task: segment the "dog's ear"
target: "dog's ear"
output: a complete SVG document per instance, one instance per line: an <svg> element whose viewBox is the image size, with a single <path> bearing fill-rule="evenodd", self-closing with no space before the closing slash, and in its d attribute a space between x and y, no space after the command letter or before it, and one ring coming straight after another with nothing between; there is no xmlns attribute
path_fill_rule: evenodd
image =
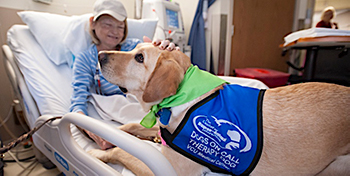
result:
<svg viewBox="0 0 350 176"><path fill-rule="evenodd" d="M176 94L177 89L179 85L182 80L187 69L190 65L190 60L186 65L181 59L185 60L189 58L183 58L174 51L169 52L165 51L160 54L156 66L147 83L142 97L144 102L154 102L170 96Z"/></svg>

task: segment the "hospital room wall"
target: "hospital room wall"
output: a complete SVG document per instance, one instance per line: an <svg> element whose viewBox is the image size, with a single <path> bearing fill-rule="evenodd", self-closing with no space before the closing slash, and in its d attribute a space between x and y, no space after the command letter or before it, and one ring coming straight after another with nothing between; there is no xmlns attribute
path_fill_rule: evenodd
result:
<svg viewBox="0 0 350 176"><path fill-rule="evenodd" d="M6 0L0 0L0 41L1 45L6 44L6 32L12 25L17 24L23 24L23 23L17 14L18 11L28 10L55 13L65 15L79 15L92 12L92 7L95 0L53 0L51 4L49 5L41 3L35 2L32 0L16 0L12 1ZM8 114L11 109L12 103L14 99L14 94L9 80L6 73L4 66L3 58L3 54L0 54L0 81L2 86L0 86L0 114L1 118L6 118ZM183 19L184 23L185 30L187 38L190 30L197 5L199 0L188 1L186 0L173 0L173 2L179 3L184 17ZM135 10L135 0L121 0L125 7L127 11L129 18L134 18ZM18 125L15 125L13 118L15 117L12 113L10 120L6 124L14 133L17 137L25 131ZM3 127L0 127L0 135L3 140L8 140L12 138L9 135L4 129Z"/></svg>
<svg viewBox="0 0 350 176"><path fill-rule="evenodd" d="M348 0L315 0L315 8L312 21L312 26L316 26L316 25L320 20L321 14L323 10L324 9L329 6L333 6L334 7L336 11L336 16L332 19L332 23L333 22L339 23L338 24L339 29L344 30L350 30L350 1Z"/></svg>
<svg viewBox="0 0 350 176"><path fill-rule="evenodd" d="M344 30L350 30L350 8L346 8L348 9L337 9L336 16L332 21L337 23L339 28L339 29ZM321 15L322 11L318 11L314 13L313 19L312 26L316 26L316 25L320 20Z"/></svg>
<svg viewBox="0 0 350 176"><path fill-rule="evenodd" d="M4 120L6 119L9 114L10 118L6 124L9 129L17 136L23 133L24 131L19 125L15 125L13 118L15 117L12 108L14 98L14 94L5 70L3 59L3 55L1 51L0 58L0 83L1 81L0 92L1 97L0 100L0 117L3 121ZM9 26L13 25L15 23L21 23L21 21L19 17L15 15L11 15L12 13L15 14L14 10L0 7L0 39L1 45L5 44L6 42L6 31L8 30ZM4 142L5 141L12 139L11 138L10 134L6 131L4 126L0 125L0 136Z"/></svg>
<svg viewBox="0 0 350 176"><path fill-rule="evenodd" d="M295 0L266 0L262 1L250 0L234 0L233 20L234 30L234 34L232 38L231 53L230 74L234 74L234 69L239 68L246 68L250 67L267 68L285 72L287 72L287 65L284 58L281 55L282 49L278 46L283 43L284 36L292 31L295 7Z"/></svg>

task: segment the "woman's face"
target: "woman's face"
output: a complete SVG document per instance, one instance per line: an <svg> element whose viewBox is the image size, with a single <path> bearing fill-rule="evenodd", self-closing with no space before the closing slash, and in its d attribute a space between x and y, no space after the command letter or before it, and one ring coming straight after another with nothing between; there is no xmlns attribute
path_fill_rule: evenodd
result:
<svg viewBox="0 0 350 176"><path fill-rule="evenodd" d="M125 24L123 21L119 21L112 17L108 15L102 15L96 20L98 21L93 22L93 28L100 42L99 46L104 49L106 50L115 49L117 45L121 42L124 36Z"/></svg>

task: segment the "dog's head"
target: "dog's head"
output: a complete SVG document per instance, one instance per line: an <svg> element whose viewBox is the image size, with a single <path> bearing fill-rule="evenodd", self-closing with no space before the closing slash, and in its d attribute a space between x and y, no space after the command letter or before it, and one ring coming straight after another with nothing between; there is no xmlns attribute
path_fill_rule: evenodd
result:
<svg viewBox="0 0 350 176"><path fill-rule="evenodd" d="M101 65L102 75L110 82L119 86L124 93L129 93L135 95L142 105L148 111L151 106L160 102L165 98L175 94L179 85L183 78L186 71L191 65L190 59L183 53L179 51L173 51L161 50L149 43L141 43L133 50L129 52L113 51L101 51L99 54L99 61Z"/></svg>

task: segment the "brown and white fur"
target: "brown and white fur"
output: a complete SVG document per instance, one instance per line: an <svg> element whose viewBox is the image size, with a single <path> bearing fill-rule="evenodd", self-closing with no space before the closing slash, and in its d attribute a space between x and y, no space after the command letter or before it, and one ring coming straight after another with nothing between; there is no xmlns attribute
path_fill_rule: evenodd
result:
<svg viewBox="0 0 350 176"><path fill-rule="evenodd" d="M350 175L350 88L338 85L325 83L304 83L270 89L266 91L263 102L263 135L264 139L262 155L257 166L251 174L267 176L282 175ZM164 98L175 94L179 84L182 80L187 69L190 65L190 59L184 54L178 51L162 51L149 44L140 44L131 52L103 52L99 54L103 75L112 83L118 85L137 97L145 111L149 110L152 105L160 103ZM188 159L166 146L162 146L162 152L173 166L178 175L200 175L209 169ZM191 105L201 100L216 90L213 90L188 103L172 108L172 115L168 126L163 126L172 133L180 122ZM117 154L120 149L116 148L109 151L90 151L92 155L96 156L105 162L120 161ZM138 133L138 130L147 130L138 124L129 124L121 128L126 131L132 128L132 133ZM143 166L131 169L134 173L145 174L152 174L148 168ZM126 166L134 164L124 160ZM143 60L139 58L142 53Z"/></svg>

